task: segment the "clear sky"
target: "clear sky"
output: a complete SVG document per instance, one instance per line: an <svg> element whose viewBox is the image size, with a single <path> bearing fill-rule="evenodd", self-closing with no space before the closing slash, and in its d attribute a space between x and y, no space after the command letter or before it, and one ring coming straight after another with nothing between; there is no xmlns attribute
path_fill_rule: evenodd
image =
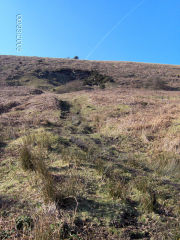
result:
<svg viewBox="0 0 180 240"><path fill-rule="evenodd" d="M0 55L12 55L35 56L64 58L69 57L71 58L77 55L80 59L97 60L107 60L130 61L175 64L180 64L180 0L83 0L4 0L0 0ZM21 52L16 52L16 15L21 13L22 19L22 48Z"/></svg>

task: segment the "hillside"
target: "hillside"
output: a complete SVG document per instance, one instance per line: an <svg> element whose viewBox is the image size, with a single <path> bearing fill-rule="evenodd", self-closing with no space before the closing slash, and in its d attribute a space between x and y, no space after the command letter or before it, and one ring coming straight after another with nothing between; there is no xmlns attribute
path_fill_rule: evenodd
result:
<svg viewBox="0 0 180 240"><path fill-rule="evenodd" d="M180 240L180 126L180 66L125 62L88 61L69 59L56 59L32 57L0 56L0 239L34 239L41 240L59 239L86 240L107 239L111 240L146 239L156 240L167 239Z"/></svg>
<svg viewBox="0 0 180 240"><path fill-rule="evenodd" d="M81 90L82 86L82 80L88 77L91 71L96 71L101 74L112 77L115 82L114 84L120 86L141 88L144 87L149 88L153 87L153 81L158 80L164 81L169 86L170 90L178 90L180 85L180 66L176 66L156 64L151 64L127 62L99 61L90 61L70 59L57 59L33 57L4 56L0 56L0 86L32 86L47 90L54 89L55 91L57 87L66 84L68 87L62 87L62 91L70 88L76 90Z"/></svg>

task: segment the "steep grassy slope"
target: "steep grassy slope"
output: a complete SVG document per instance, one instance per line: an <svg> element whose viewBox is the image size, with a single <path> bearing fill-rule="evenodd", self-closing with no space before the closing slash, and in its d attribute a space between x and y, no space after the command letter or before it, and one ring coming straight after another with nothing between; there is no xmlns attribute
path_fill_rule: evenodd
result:
<svg viewBox="0 0 180 240"><path fill-rule="evenodd" d="M0 119L0 239L93 239L180 239L179 225L180 219L180 137L179 133L180 115L180 98L178 89L179 73L179 66L172 66L116 62L104 62L18 57L1 56ZM86 81L93 81L95 75L99 81L103 75L115 81L105 82L105 90L93 85L82 85ZM75 74L66 89L58 89L63 86L62 79L70 80L74 70L83 71ZM72 82L82 83L81 87L85 89L74 91ZM137 88L137 80L146 87L156 88L156 90ZM40 74L42 78L31 79L38 68L41 68ZM166 80L166 84L154 80L158 75L162 81ZM62 69L69 69L62 78ZM19 74L14 69L21 64ZM30 82L23 81L24 77L30 78ZM53 78L55 71L61 74ZM152 80L148 86L148 75ZM54 81L62 84L55 86ZM48 77L52 82L47 82ZM11 74L7 72L13 69ZM157 89L158 87L166 90Z"/></svg>
<svg viewBox="0 0 180 240"><path fill-rule="evenodd" d="M106 76L112 77L116 84L128 87L142 87L163 89L164 87L163 82L169 86L170 90L178 90L180 85L180 67L178 66L138 63L129 62L97 61L89 61L69 59L54 59L48 58L28 57L6 56L0 56L0 86L6 85L22 85L39 87L43 89L56 90L56 87L61 86L58 90L65 91L81 90L83 88L83 79L87 79L91 72L95 71ZM161 84L157 84L158 81ZM62 85L68 85L63 87Z"/></svg>

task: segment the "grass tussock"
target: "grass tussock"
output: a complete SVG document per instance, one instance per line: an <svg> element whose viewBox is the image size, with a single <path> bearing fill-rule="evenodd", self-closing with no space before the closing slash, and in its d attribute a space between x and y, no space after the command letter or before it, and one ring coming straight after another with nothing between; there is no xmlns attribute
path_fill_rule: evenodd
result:
<svg viewBox="0 0 180 240"><path fill-rule="evenodd" d="M119 180L116 182L112 180L109 181L109 186L108 184L109 191L109 195L114 199L119 199L123 200L123 201L127 199L128 195L128 186L123 179L121 180Z"/></svg>
<svg viewBox="0 0 180 240"><path fill-rule="evenodd" d="M177 177L180 177L180 160L179 155L168 152L161 152L154 155L154 159L152 161L153 166L157 173L158 173L165 176L173 175Z"/></svg>
<svg viewBox="0 0 180 240"><path fill-rule="evenodd" d="M36 169L35 164L36 164L35 161L36 161L29 148L25 145L21 148L20 153L20 162L23 169L24 170L30 170L32 171Z"/></svg>
<svg viewBox="0 0 180 240"><path fill-rule="evenodd" d="M135 179L132 184L131 193L134 194L134 199L138 201L139 203L139 209L143 212L151 212L156 211L159 205L158 202L157 197L158 199L158 195L155 189L153 189L153 185L149 178L147 177L142 176Z"/></svg>
<svg viewBox="0 0 180 240"><path fill-rule="evenodd" d="M50 149L51 144L55 142L51 139L47 138L46 139L47 135L43 133L43 135L30 135L26 136L20 150L20 161L22 168L26 171L33 171L38 179L38 184L40 187L37 186L41 192L45 203L55 203L59 207L66 204L66 200L70 197L75 198L78 192L77 186L78 185L79 177L77 177L73 174L70 174L69 178L64 181L62 180L57 184L54 177L51 173L47 164L44 157L43 148ZM34 151L33 146L37 145L39 148Z"/></svg>

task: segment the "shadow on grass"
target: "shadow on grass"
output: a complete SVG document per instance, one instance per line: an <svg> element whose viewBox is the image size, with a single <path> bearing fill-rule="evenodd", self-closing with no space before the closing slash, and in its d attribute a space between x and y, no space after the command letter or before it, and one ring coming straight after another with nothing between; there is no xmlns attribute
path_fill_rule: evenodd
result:
<svg viewBox="0 0 180 240"><path fill-rule="evenodd" d="M8 198L4 196L0 196L0 207L1 211L3 209L8 209L12 206L16 205L18 202L18 201L11 198Z"/></svg>
<svg viewBox="0 0 180 240"><path fill-rule="evenodd" d="M127 201L123 203L118 202L110 202L112 201L106 202L99 202L94 200L90 200L83 198L79 200L79 205L78 210L80 213L85 212L87 212L87 214L90 218L94 219L103 225L106 224L117 228L121 228L125 226L133 225L137 225L137 219L138 213L136 209L135 210L136 204L132 202L127 200Z"/></svg>
<svg viewBox="0 0 180 240"><path fill-rule="evenodd" d="M0 142L0 150L7 146L7 144L3 142Z"/></svg>
<svg viewBox="0 0 180 240"><path fill-rule="evenodd" d="M3 217L7 217L13 213L18 212L19 212L20 208L22 211L22 209L26 210L28 208L29 204L27 201L21 202L17 199L13 199L13 197L3 196L5 195L0 195L0 216Z"/></svg>
<svg viewBox="0 0 180 240"><path fill-rule="evenodd" d="M168 86L163 90L170 91L180 91L180 87L172 87Z"/></svg>

